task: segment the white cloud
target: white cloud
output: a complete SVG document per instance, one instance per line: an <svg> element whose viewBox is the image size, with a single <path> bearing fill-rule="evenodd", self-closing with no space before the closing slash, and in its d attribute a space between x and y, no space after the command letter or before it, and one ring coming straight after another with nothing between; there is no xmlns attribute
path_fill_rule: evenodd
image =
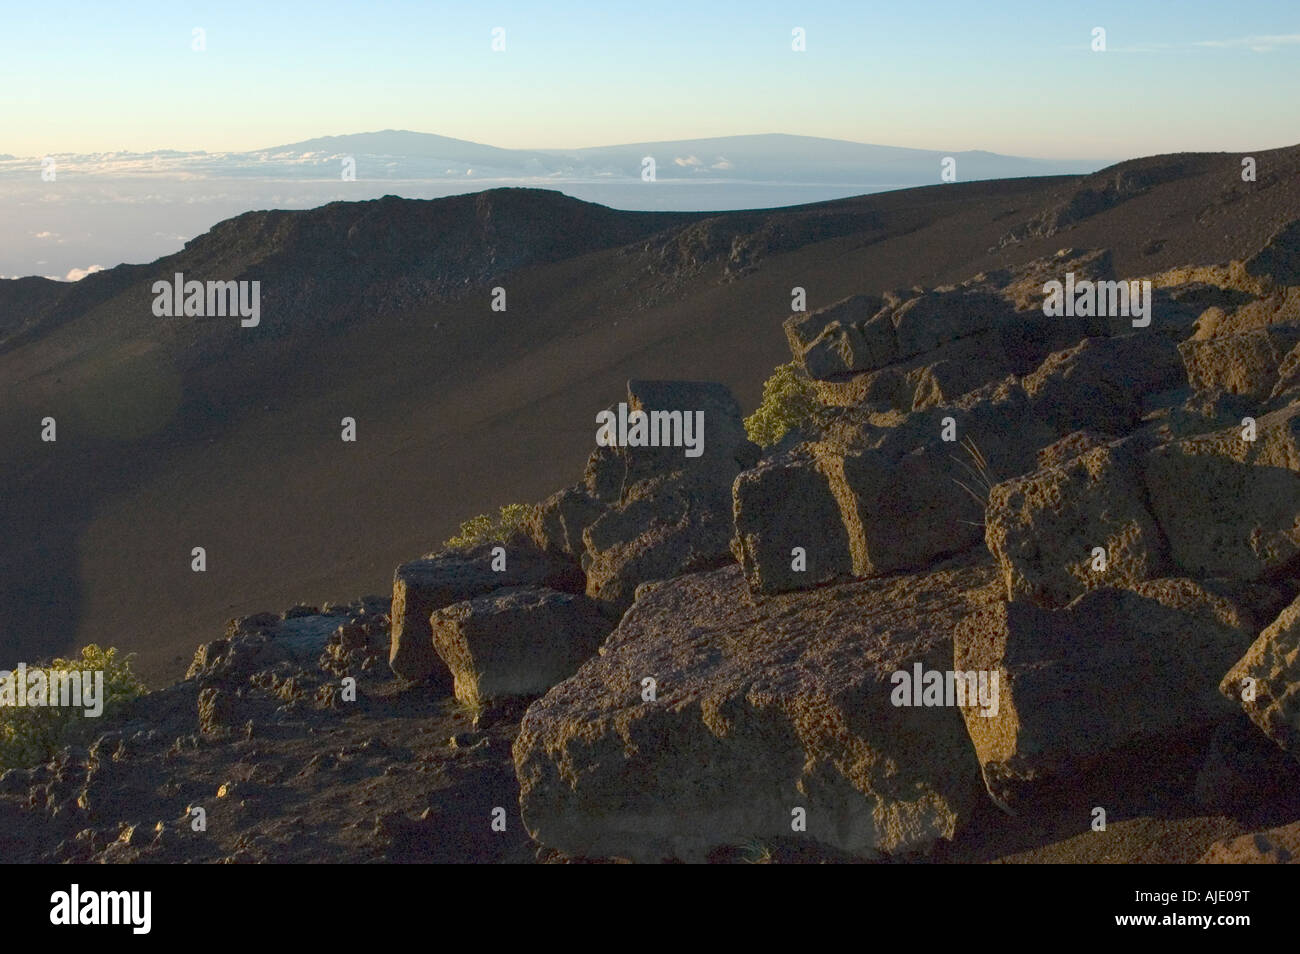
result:
<svg viewBox="0 0 1300 954"><path fill-rule="evenodd" d="M684 158L678 157L673 160L676 165L683 167L696 167L704 165L696 156L692 155Z"/></svg>
<svg viewBox="0 0 1300 954"><path fill-rule="evenodd" d="M63 280L73 282L78 281L91 274L104 270L104 266L100 265L92 265L85 269L77 268L71 268Z"/></svg>
<svg viewBox="0 0 1300 954"><path fill-rule="evenodd" d="M1201 41L1192 45L1203 47L1230 48L1248 48L1255 52L1268 52L1283 46L1291 46L1300 44L1300 34L1281 34L1277 35L1263 35L1242 37L1226 40Z"/></svg>
<svg viewBox="0 0 1300 954"><path fill-rule="evenodd" d="M1300 34L1276 34L1247 36L1218 40L1210 40L1173 43L1157 42L1138 42L1131 45L1109 46L1106 52L1117 53L1154 53L1196 49L1246 49L1258 53L1272 52L1282 47L1294 46L1300 44ZM1090 49L1090 45L1082 45L1076 48Z"/></svg>

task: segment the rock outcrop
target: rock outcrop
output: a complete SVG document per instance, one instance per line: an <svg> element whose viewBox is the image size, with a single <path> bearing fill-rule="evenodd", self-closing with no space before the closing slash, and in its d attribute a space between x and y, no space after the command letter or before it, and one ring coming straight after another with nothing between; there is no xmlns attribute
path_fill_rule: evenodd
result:
<svg viewBox="0 0 1300 954"><path fill-rule="evenodd" d="M607 618L584 596L536 587L498 589L487 595L434 610L430 620L434 647L454 678L454 693L459 700L474 706L500 697L538 695L574 672L582 662L593 655L610 628Z"/></svg>
<svg viewBox="0 0 1300 954"><path fill-rule="evenodd" d="M1252 636L1253 620L1232 602L1187 579L1163 579L1138 584L1131 589L1092 589L1058 611L1043 609L1024 602L995 604L961 621L955 636L955 668L998 673L1000 704L991 718L972 708L962 709L990 796L1008 812L1040 811L1077 801L1112 806L1124 788L1156 786L1173 769L1179 750L1204 744L1208 731L1232 712L1218 693L1214 672L1238 656Z"/></svg>
<svg viewBox="0 0 1300 954"><path fill-rule="evenodd" d="M632 603L638 584L718 567L731 562L730 543L733 534L731 484L739 471L756 463L759 451L746 437L739 407L725 386L710 382L629 380L625 412L651 415L646 433L660 433L659 446L599 445L590 457L582 483L553 496L539 506L528 530L534 541L546 552L577 558L585 574L585 592L614 619ZM684 447L688 415L703 423L696 448Z"/></svg>
<svg viewBox="0 0 1300 954"><path fill-rule="evenodd" d="M1276 620L1261 632L1256 640L1223 678L1221 690L1228 698L1238 702L1254 724L1283 750L1300 760L1300 598L1282 611Z"/></svg>
<svg viewBox="0 0 1300 954"><path fill-rule="evenodd" d="M1170 567L1163 536L1146 505L1139 448L1123 441L1094 447L1066 461L996 485L990 492L986 516L986 544L1002 566L1009 600L1029 600L1043 606L1062 606L1089 589L1133 584L1165 574Z"/></svg>
<svg viewBox="0 0 1300 954"><path fill-rule="evenodd" d="M733 488L737 536L733 547L753 586L766 592L798 585L812 585L846 573L859 577L925 567L937 559L979 544L983 535L983 496L1002 474L1019 474L1031 469L1037 447L1051 439L1051 432L1032 415L1025 393L1017 384L975 392L954 405L913 413L891 426L858 425L852 417L798 454L764 462L762 469L741 475ZM818 553L817 573L792 574L790 550L797 546ZM770 490L783 484L800 487L802 494L784 494ZM838 526L826 495L827 490L838 511Z"/></svg>
<svg viewBox="0 0 1300 954"><path fill-rule="evenodd" d="M535 840L574 856L702 861L718 850L756 840L793 836L867 858L922 853L955 834L979 801L978 769L959 715L954 708L894 705L894 674L951 668L953 627L999 592L986 557L916 574L753 600L738 567L687 576L655 586L634 604L597 656L529 708L515 746L522 818Z"/></svg>
<svg viewBox="0 0 1300 954"><path fill-rule="evenodd" d="M1241 424L1209 434L1195 436L1156 447L1146 459L1145 475L1152 512L1169 541L1171 559L1189 576L1256 580L1287 567L1300 553L1300 402L1260 416L1256 422L1254 440L1247 439L1246 427Z"/></svg>
<svg viewBox="0 0 1300 954"><path fill-rule="evenodd" d="M567 592L581 592L585 581L579 569L570 562L540 550L524 535L517 535L501 544L486 543L464 551L449 551L404 564L395 571L392 604L392 635L389 665L395 674L411 682L428 681L432 686L445 690L452 689L452 677L434 649L429 616L436 610L507 587L540 586Z"/></svg>
<svg viewBox="0 0 1300 954"><path fill-rule="evenodd" d="M752 589L768 593L804 588L851 576L853 565L847 532L827 475L819 466L816 448L803 444L738 475L733 488L735 537L730 546Z"/></svg>

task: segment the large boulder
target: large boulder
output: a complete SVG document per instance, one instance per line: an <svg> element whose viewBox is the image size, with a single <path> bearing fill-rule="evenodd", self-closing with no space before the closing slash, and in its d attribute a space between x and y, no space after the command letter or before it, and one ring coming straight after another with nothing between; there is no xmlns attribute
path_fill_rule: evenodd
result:
<svg viewBox="0 0 1300 954"><path fill-rule="evenodd" d="M439 609L431 615L432 643L454 678L454 695L463 702L474 703L496 698L539 694L573 673L583 661L593 655L610 628L610 623L586 597L538 587L498 589L490 594Z"/></svg>
<svg viewBox="0 0 1300 954"><path fill-rule="evenodd" d="M1244 655L1235 663L1222 680L1221 691L1230 699L1238 702L1255 725L1282 749L1300 761L1300 598L1281 612L1275 621L1263 630Z"/></svg>
<svg viewBox="0 0 1300 954"><path fill-rule="evenodd" d="M1001 339L993 332L974 335L946 344L923 356L924 363L906 375L906 392L899 404L902 409L921 410L953 404L958 398L985 385L1003 379L1011 370L1011 365L1001 346Z"/></svg>
<svg viewBox="0 0 1300 954"><path fill-rule="evenodd" d="M1269 397L1279 380L1279 370L1284 360L1300 340L1300 326L1275 326L1270 328L1208 339L1192 338L1177 346L1185 364L1189 385L1196 390L1217 390L1263 399Z"/></svg>
<svg viewBox="0 0 1300 954"><path fill-rule="evenodd" d="M1032 470L1035 451L1054 436L1030 411L1024 392L1014 385L987 393L975 392L954 405L910 414L899 425L843 435L831 434L816 446L819 468L826 475L839 507L848 539L854 575L864 577L902 569L924 567L939 557L978 544L983 536L983 511L988 489L1005 478ZM772 520L786 519L774 512Z"/></svg>
<svg viewBox="0 0 1300 954"><path fill-rule="evenodd" d="M852 574L852 558L840 511L825 474L819 470L815 456L806 444L761 462L757 467L740 473L733 486L733 498L735 535L730 548L753 590L769 593L810 587Z"/></svg>
<svg viewBox="0 0 1300 954"><path fill-rule="evenodd" d="M1089 589L1105 586L1123 586L1165 574L1170 568L1163 537L1144 501L1145 492L1140 469L1140 455L1130 442L1117 442L1089 449L1065 462L993 486L986 511L986 544L1002 568L1009 600L1030 600L1044 606L1062 606ZM1099 546L1105 553L1093 554Z"/></svg>
<svg viewBox="0 0 1300 954"><path fill-rule="evenodd" d="M784 330L794 358L812 379L825 379L883 367L898 360L893 325L883 298L871 295L854 295L812 312L793 315L784 322Z"/></svg>
<svg viewBox="0 0 1300 954"><path fill-rule="evenodd" d="M988 291L959 288L935 289L905 302L892 311L892 320L899 359L903 359L935 350L945 343L994 329L1012 318L1012 308L1004 299Z"/></svg>
<svg viewBox="0 0 1300 954"><path fill-rule="evenodd" d="M403 564L395 570L392 603L392 635L389 664L395 674L411 682L426 682L438 689L451 690L451 676L434 649L429 619L435 610L506 587L542 586L567 592L582 592L585 582L578 566L540 551L529 539L518 533L503 544L485 544L466 550L453 550ZM504 569L494 569L494 546L505 548Z"/></svg>
<svg viewBox="0 0 1300 954"><path fill-rule="evenodd" d="M983 375L967 391L1002 374L1002 363L987 360L987 373L957 368L964 356L958 353L928 361L924 357L960 340L975 337L983 339L979 349L985 358L992 358L1001 347L999 329L1013 319L1013 307L1002 297L986 289L954 286L900 296L891 292L885 296L855 295L813 312L791 316L783 323L794 360L816 381L837 381L901 364L909 364L908 371L920 370L947 359L953 366L933 373L967 380Z"/></svg>
<svg viewBox="0 0 1300 954"><path fill-rule="evenodd" d="M1184 367L1175 343L1163 335L1138 332L1114 337L1088 338L1071 348L1051 354L1041 366L1026 377L1023 384L1036 412L1062 434L1081 429L1097 429L1120 435L1133 427L1141 420L1144 396L1185 385Z"/></svg>
<svg viewBox="0 0 1300 954"><path fill-rule="evenodd" d="M1262 416L1256 421L1256 440L1245 440L1241 425L1168 443L1154 449L1146 460L1144 471L1151 509L1168 540L1172 559L1190 576L1256 580L1289 564L1300 552L1300 403Z"/></svg>
<svg viewBox="0 0 1300 954"><path fill-rule="evenodd" d="M994 331L985 331L942 344L931 350L874 370L851 375L812 381L819 402L832 407L849 407L868 405L884 410L894 409L905 412L953 403L961 396L1007 376L1016 367L1004 351L1002 336Z"/></svg>
<svg viewBox="0 0 1300 954"><path fill-rule="evenodd" d="M793 355L813 381L820 401L831 406L872 405L906 411L948 404L965 394L1022 368L1004 349L1010 345L1019 355L1024 322L1005 298L984 287L953 286L927 291L919 289L877 297L857 294L818 311L786 319L785 328Z"/></svg>
<svg viewBox="0 0 1300 954"><path fill-rule="evenodd" d="M535 841L576 857L702 861L717 849L761 839L801 838L866 858L923 852L954 834L980 801L978 772L955 708L894 705L896 674L951 668L951 632L958 621L997 595L994 570L985 562L954 563L929 572L751 600L739 566L658 584L635 603L595 657L528 709L514 748L522 818ZM799 808L806 816L806 832L794 827Z"/></svg>
<svg viewBox="0 0 1300 954"><path fill-rule="evenodd" d="M584 551L582 532L604 513L607 505L592 495L583 483L557 492L537 506L531 514L527 529L529 535L539 548L546 552L563 556L577 562Z"/></svg>
<svg viewBox="0 0 1300 954"><path fill-rule="evenodd" d="M565 523L566 540L581 522L582 566L586 573L586 591L609 615L618 616L632 603L638 584L721 566L731 560L731 486L737 474L758 461L758 449L746 437L739 407L725 386L709 382L628 381L627 411L703 414L703 453L687 457L682 447L601 447L590 459L585 479L587 495L604 506L596 517L590 504L580 499L571 504L575 515Z"/></svg>
<svg viewBox="0 0 1300 954"><path fill-rule="evenodd" d="M997 672L1000 688L999 706L991 718L972 708L962 709L990 795L1006 811L1045 810L1076 804L1115 806L1127 789L1157 788L1161 780L1203 763L1205 743L1215 725L1231 715L1231 706L1217 693L1218 675L1250 641L1253 621L1232 602L1188 579L1166 579L1139 583L1132 589L1093 589L1060 610L1047 610L1028 603L1000 603L972 615L957 628L954 661L958 670Z"/></svg>
<svg viewBox="0 0 1300 954"><path fill-rule="evenodd" d="M703 426L699 456L688 456L683 447L625 447L619 449L626 462L625 491L639 480L681 470L697 475L704 480L729 486L737 471L757 460L758 450L747 438L739 405L726 385L714 382L633 379L627 382L627 402L629 411L641 411L648 414L697 414L702 416Z"/></svg>
<svg viewBox="0 0 1300 954"><path fill-rule="evenodd" d="M689 474L679 473L638 484L635 495L609 510L583 531L586 592L610 615L618 617L633 601L638 584L718 567L732 561L730 543L733 531L728 487L702 480Z"/></svg>

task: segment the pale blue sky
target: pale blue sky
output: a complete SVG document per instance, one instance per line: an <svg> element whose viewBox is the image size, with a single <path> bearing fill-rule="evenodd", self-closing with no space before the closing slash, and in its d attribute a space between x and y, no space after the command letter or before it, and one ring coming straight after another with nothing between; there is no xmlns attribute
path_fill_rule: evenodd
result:
<svg viewBox="0 0 1300 954"><path fill-rule="evenodd" d="M1295 0L1128 0L1101 2L931 0L900 3L836 2L615 2L473 3L363 2L51 3L1 1L0 16L0 153L30 156L62 152L160 149L246 150L328 135L401 127L503 146L554 148L764 132L783 132L934 149L977 149L1041 157L1116 158L1184 150L1252 150L1300 142L1300 3ZM1088 49L1095 26L1107 29L1107 53ZM791 28L807 31L807 52L790 51ZM491 30L506 28L506 52L491 51ZM194 27L206 29L206 53L190 49Z"/></svg>

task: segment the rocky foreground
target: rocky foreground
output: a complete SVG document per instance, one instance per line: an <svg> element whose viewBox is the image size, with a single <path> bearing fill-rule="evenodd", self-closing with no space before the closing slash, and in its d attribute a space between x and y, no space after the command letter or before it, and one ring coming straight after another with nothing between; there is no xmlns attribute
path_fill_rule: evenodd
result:
<svg viewBox="0 0 1300 954"><path fill-rule="evenodd" d="M1300 221L1244 261L1153 274L1149 325L1125 315L1046 316L1042 304L1047 281L1116 281L1106 249L1064 249L1053 257L949 287L864 293L785 322L793 357L816 389L816 411L771 448L747 440L738 405L720 384L629 381L628 408L704 412L704 454L691 458L678 447L597 447L581 480L530 509L525 526L478 545L430 554L397 568L392 597L234 620L225 638L201 646L185 681L144 698L122 726L42 767L0 775L0 837L13 859L88 861L932 860L1291 861L1300 848ZM929 689L928 674L976 673L994 693L954 700Z"/></svg>

